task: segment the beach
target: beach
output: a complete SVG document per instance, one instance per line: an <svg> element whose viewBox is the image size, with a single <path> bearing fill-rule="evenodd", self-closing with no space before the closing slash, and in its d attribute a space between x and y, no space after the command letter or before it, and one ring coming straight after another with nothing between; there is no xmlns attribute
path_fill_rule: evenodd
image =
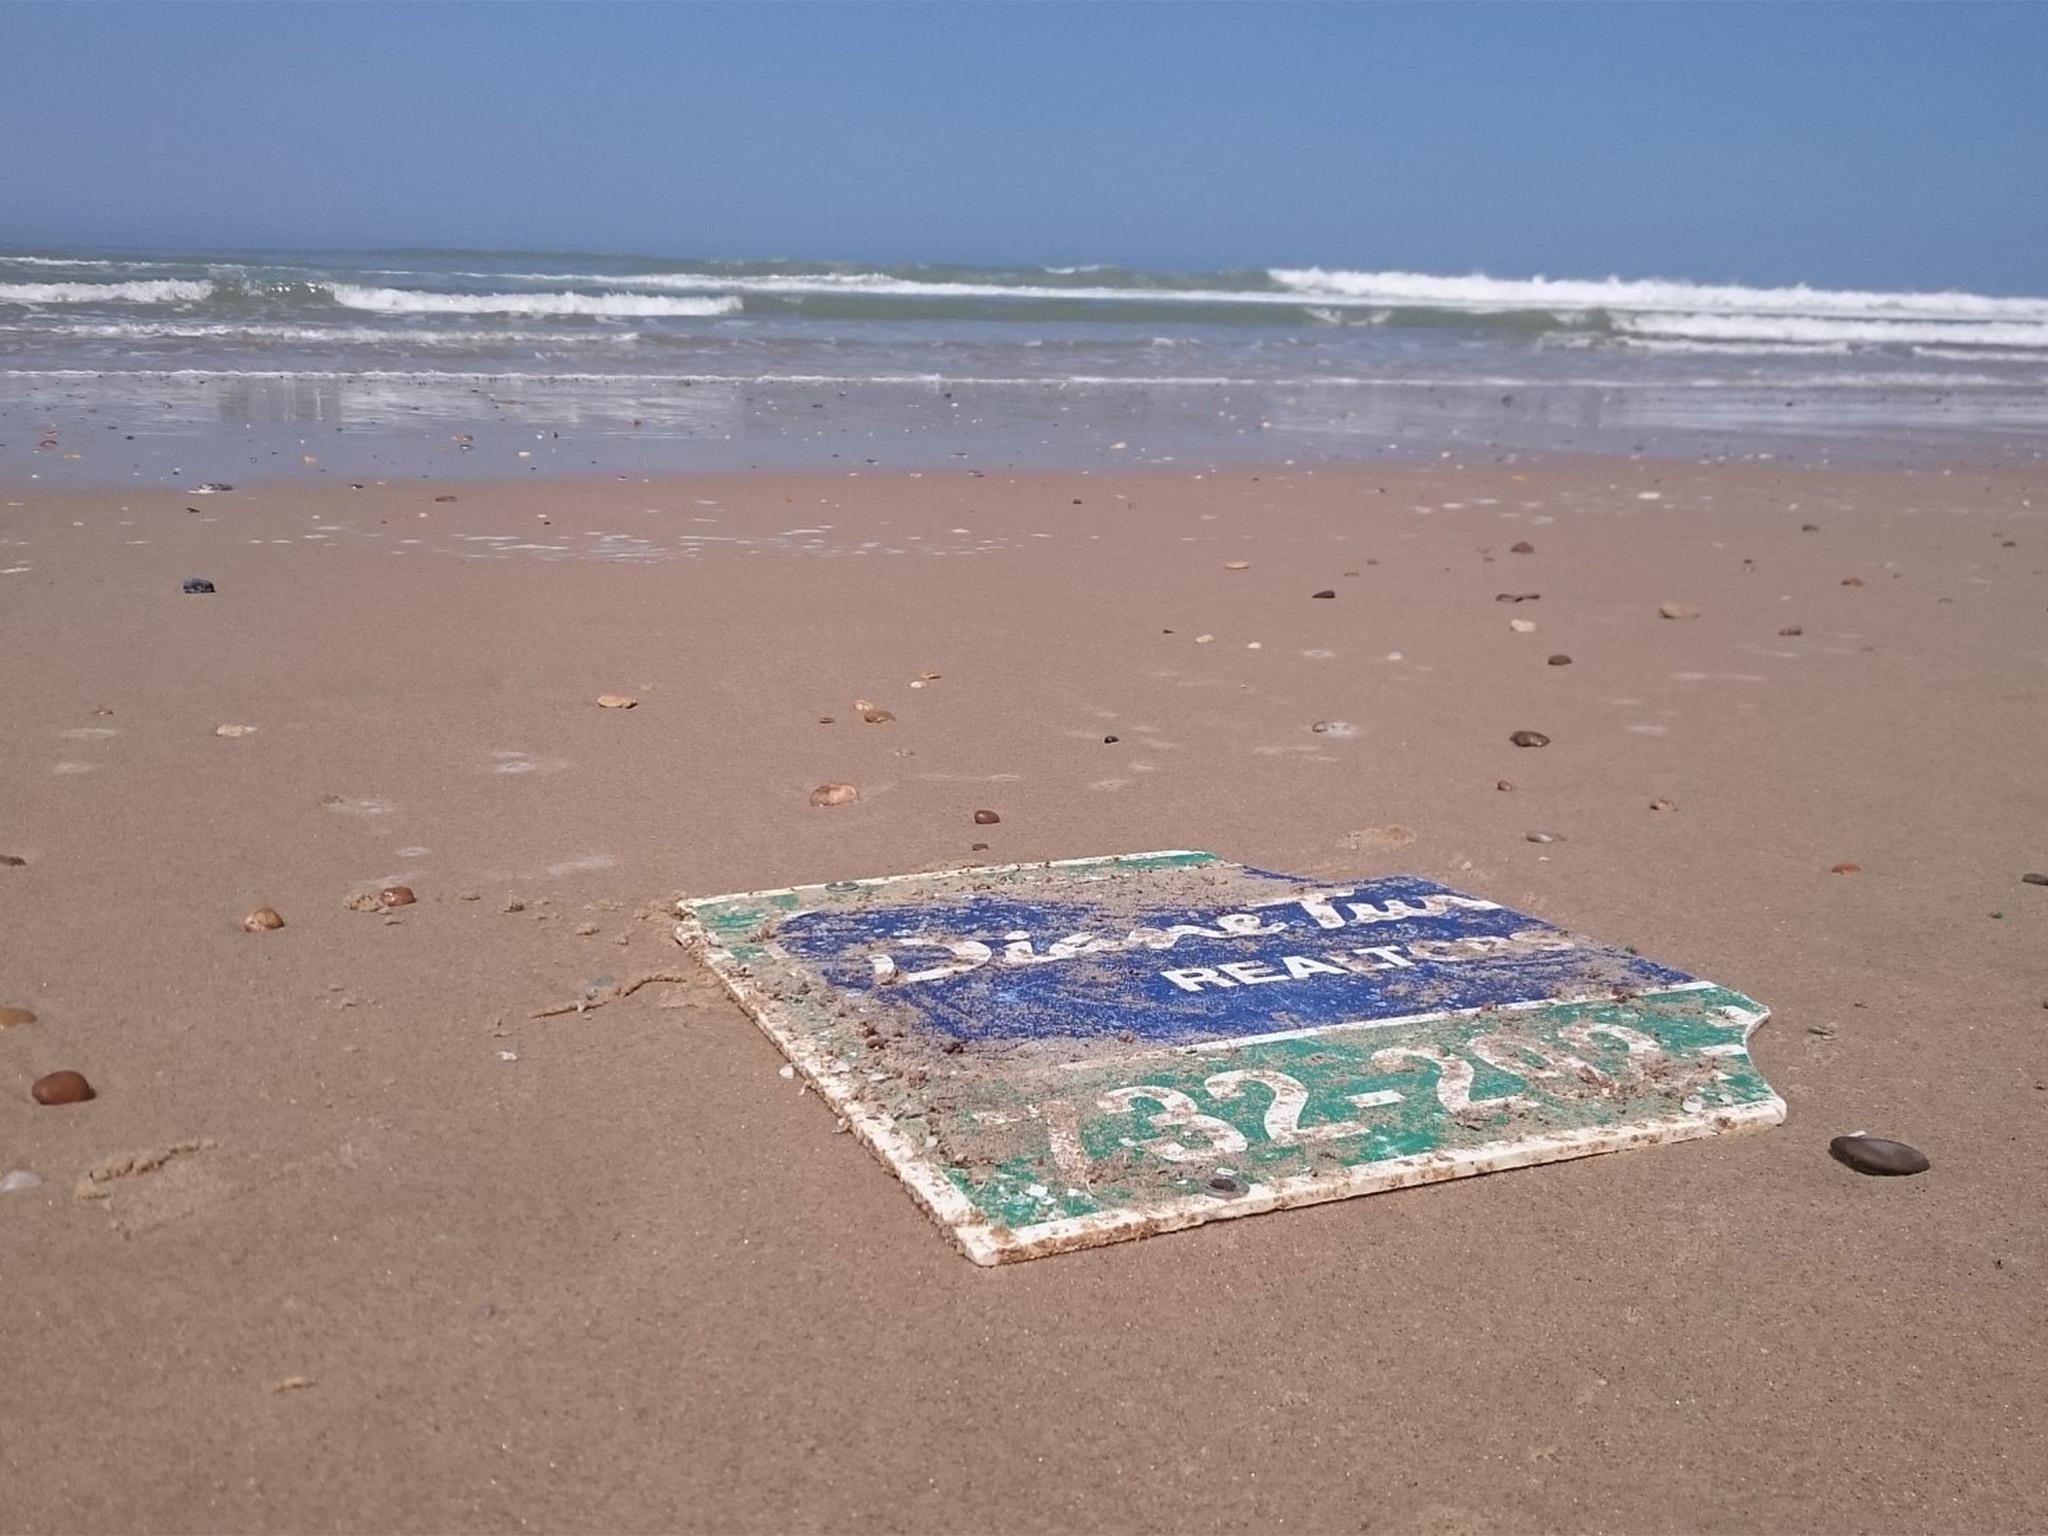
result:
<svg viewBox="0 0 2048 1536"><path fill-rule="evenodd" d="M2048 491L2034 439L1865 466L1499 451L1225 465L1114 464L1109 443L1059 469L864 466L688 474L620 462L527 479L506 439L490 463L424 479L236 468L204 495L199 458L133 485L30 483L0 491L0 855L0 1004L37 1015L0 1033L0 1168L40 1180L1 1194L0 1525L8 1529L343 1530L2035 1529L2048 1519L2040 1168L2048 1143L2048 889L2021 879L2048 866ZM677 898L950 867L1183 848L1316 879L1421 874L1736 987L1772 1009L1750 1051L1790 1110L1781 1127L1282 1212L989 1271L967 1264L673 937ZM1830 1159L1829 1138L1859 1129L1912 1142L1934 1162L1919 1178L1869 1179ZM38 1106L30 1082L64 1068L91 1080L91 1102ZM856 785L854 804L813 807L826 782ZM349 902L403 884L416 903Z"/></svg>

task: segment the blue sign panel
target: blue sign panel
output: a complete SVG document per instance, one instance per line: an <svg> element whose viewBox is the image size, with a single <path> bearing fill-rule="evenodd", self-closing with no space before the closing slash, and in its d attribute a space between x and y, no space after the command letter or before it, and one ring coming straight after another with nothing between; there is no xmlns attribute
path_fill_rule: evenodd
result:
<svg viewBox="0 0 2048 1536"><path fill-rule="evenodd" d="M911 906L808 911L782 920L776 941L840 991L884 997L928 1030L957 1040L1133 1039L1150 1043L1191 1044L1299 1029L1677 986L1693 978L1621 951L1590 944L1538 919L1420 878L1402 876L1329 889L1264 871L1238 870L1230 907L1051 901L994 889ZM1247 900L1246 880L1271 884L1270 899Z"/></svg>

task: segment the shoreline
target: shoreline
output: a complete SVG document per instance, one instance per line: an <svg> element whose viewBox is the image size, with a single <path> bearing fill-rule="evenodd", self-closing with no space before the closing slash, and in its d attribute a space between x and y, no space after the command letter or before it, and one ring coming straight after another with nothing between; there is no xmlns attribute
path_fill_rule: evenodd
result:
<svg viewBox="0 0 2048 1536"><path fill-rule="evenodd" d="M1578 458L1494 463L835 474L248 484L201 499L172 487L1 491L0 684L0 897L0 1002L40 1016L0 1035L0 1166L44 1181L0 1198L16 1306L16 1406L0 1448L0 1522L13 1528L824 1529L1355 1526L1360 1466L1399 1446L1404 1475L1374 1483L1372 1519L1407 1529L1760 1527L2021 1528L2042 1523L2048 1355L2031 1320L2048 1257L2030 1181L2048 1147L2048 892L2019 880L2048 866L2048 474ZM1193 848L1315 879L1417 873L1728 984L1772 1009L1750 1050L1791 1113L1775 1130L1353 1199L983 1273L961 1259L708 979L651 985L588 1014L534 1015L675 963L674 897L1147 848ZM1828 1159L1828 1138L1858 1128L1911 1140L1935 1160L1922 1178L1867 1181ZM79 1069L100 1096L62 1109L27 1102L32 1077ZM170 1150L159 1164L72 1192L110 1159ZM418 904L365 913L346 899L395 882ZM857 804L813 809L809 790L854 782ZM258 903L285 915L274 934L239 929Z"/></svg>

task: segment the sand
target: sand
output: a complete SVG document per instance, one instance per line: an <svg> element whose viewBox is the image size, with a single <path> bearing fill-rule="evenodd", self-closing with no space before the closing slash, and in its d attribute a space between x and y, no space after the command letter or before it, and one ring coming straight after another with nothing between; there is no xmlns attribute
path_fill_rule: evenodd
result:
<svg viewBox="0 0 2048 1536"><path fill-rule="evenodd" d="M2019 879L2048 866L2048 490L2038 473L1853 472L1589 460L1186 474L770 478L0 494L0 855L0 997L40 1017L0 1033L0 1166L44 1181L0 1196L0 1527L9 1530L2024 1530L2048 1524L2042 1155L2048 1150L2048 891ZM989 1271L965 1263L710 983L656 983L581 1016L532 1013L681 963L665 904L692 895L939 866L1185 846L1308 876L1422 873L1729 984L1774 1008L1751 1049L1791 1109L1781 1129L1372 1197ZM1911 1141L1934 1159L1920 1178L1870 1180L1829 1159L1828 1138L1858 1128ZM91 1103L39 1107L29 1082L63 1067L91 1078ZM344 903L397 882L420 899L387 913ZM858 785L855 805L809 806L825 781ZM287 926L252 935L241 918L267 903Z"/></svg>

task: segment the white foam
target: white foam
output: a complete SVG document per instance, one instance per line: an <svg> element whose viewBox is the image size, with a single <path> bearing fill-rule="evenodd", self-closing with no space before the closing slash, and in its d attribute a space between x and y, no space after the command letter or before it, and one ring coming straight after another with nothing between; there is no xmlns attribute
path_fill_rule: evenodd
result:
<svg viewBox="0 0 2048 1536"><path fill-rule="evenodd" d="M1604 310L1614 314L1647 312L1765 314L1937 320L2011 320L2048 322L2048 298L1989 296L1957 291L1899 292L1818 289L1806 286L1767 288L1660 280L1496 278L1481 274L1446 276L1394 271L1368 272L1307 268L1269 270L1272 280L1297 295L1322 304L1339 299L1396 306L1483 310Z"/></svg>
<svg viewBox="0 0 2048 1536"><path fill-rule="evenodd" d="M717 316L739 312L743 302L736 296L685 298L618 292L491 293L467 294L336 284L330 289L337 304L347 308L386 313L624 316Z"/></svg>
<svg viewBox="0 0 2048 1536"><path fill-rule="evenodd" d="M521 345L574 345L631 343L640 340L639 332L627 330L597 330L589 332L444 329L376 325L304 326L246 323L140 321L132 322L72 322L24 327L14 334L112 340L197 339L269 340L339 345L352 344L442 346Z"/></svg>
<svg viewBox="0 0 2048 1536"><path fill-rule="evenodd" d="M1616 317L1616 327L1630 334L1698 340L1803 342L1998 347L2048 347L2048 316L2035 323L2003 320L1942 323L1884 318L1850 318L1694 312Z"/></svg>
<svg viewBox="0 0 2048 1536"><path fill-rule="evenodd" d="M195 303L207 299L213 292L213 283L201 280L158 279L108 283L78 282L0 283L0 304L147 303Z"/></svg>

